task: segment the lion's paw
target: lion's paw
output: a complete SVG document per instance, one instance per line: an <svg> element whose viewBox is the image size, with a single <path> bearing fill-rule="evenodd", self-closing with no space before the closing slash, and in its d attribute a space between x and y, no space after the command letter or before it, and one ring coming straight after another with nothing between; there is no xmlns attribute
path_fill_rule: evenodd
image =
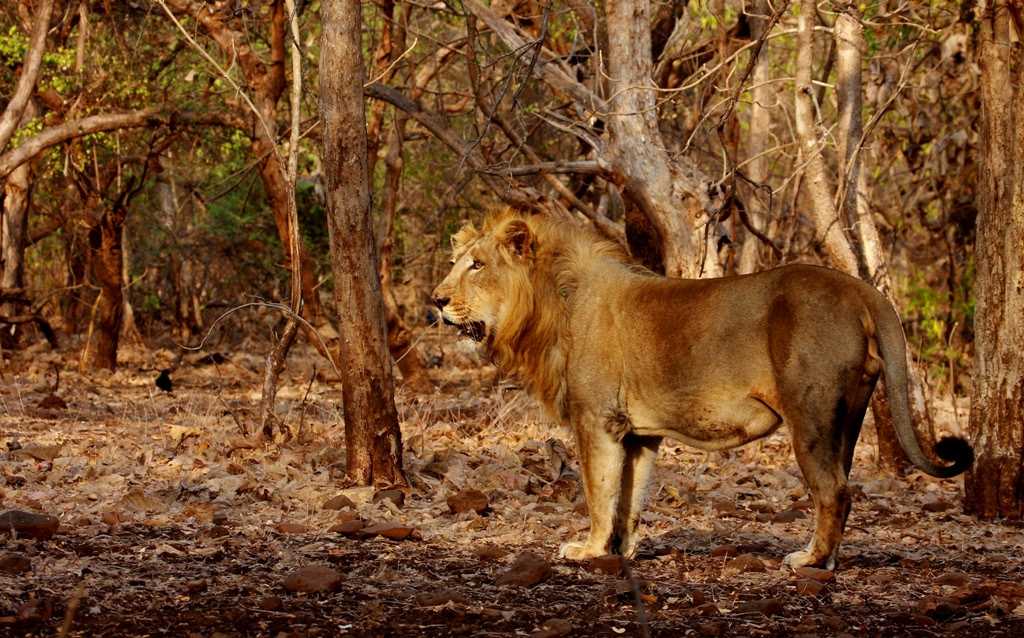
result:
<svg viewBox="0 0 1024 638"><path fill-rule="evenodd" d="M806 550L789 553L783 560L783 565L793 570L806 566L820 567L829 570L834 570L835 566L835 556L830 556L823 566L820 559L816 559L812 553Z"/></svg>
<svg viewBox="0 0 1024 638"><path fill-rule="evenodd" d="M574 561L582 561L597 557L605 554L607 552L594 552L586 543L574 542L561 544L558 557Z"/></svg>

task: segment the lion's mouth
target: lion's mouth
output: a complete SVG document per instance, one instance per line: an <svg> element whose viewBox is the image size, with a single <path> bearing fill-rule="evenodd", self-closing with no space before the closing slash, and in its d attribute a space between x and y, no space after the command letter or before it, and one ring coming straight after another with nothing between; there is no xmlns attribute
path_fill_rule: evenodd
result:
<svg viewBox="0 0 1024 638"><path fill-rule="evenodd" d="M445 316L443 320L446 325L455 326L462 335L470 338L474 341L479 342L483 341L486 335L486 327L483 321L469 321L465 323L457 323L452 321Z"/></svg>

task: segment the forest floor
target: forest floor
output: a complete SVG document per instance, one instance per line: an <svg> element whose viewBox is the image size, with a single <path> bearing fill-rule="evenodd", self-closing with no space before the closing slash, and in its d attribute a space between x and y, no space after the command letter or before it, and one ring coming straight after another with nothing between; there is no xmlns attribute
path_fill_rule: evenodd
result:
<svg viewBox="0 0 1024 638"><path fill-rule="evenodd" d="M446 366L430 370L440 389L431 396L398 395L411 489L405 492L345 487L340 388L309 351L295 353L279 395L280 416L294 434L289 439L262 444L253 435L263 356L235 352L184 365L173 374L174 392L160 392L153 380L174 356L169 350L127 350L118 373L80 376L75 353L36 348L14 354L0 377L0 511L20 510L56 516L60 528L46 541L0 532L0 635L141 636L651 636L1024 636L1024 529L976 521L960 512L962 480L938 481L916 472L897 480L874 470L875 445L867 428L854 468L855 502L836 575L794 574L780 567L780 558L807 542L813 515L784 432L732 453L706 453L665 445L642 526L646 539L631 566L609 560L577 565L557 558L558 544L585 534L587 524L570 433L546 421L532 401L447 344ZM942 419L966 422L966 408L947 406ZM48 397L57 367L63 369L57 394L67 405ZM331 568L299 574L311 565Z"/></svg>

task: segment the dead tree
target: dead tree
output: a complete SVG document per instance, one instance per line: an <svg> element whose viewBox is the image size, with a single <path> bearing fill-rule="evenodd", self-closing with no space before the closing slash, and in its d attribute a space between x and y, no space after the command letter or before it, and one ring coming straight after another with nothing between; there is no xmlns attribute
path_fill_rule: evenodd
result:
<svg viewBox="0 0 1024 638"><path fill-rule="evenodd" d="M381 293L377 248L371 223L365 111L363 93L364 75L361 46L361 8L359 0L327 0L321 4L320 114L323 133L323 164L327 187L327 211L336 304L340 319L343 395L348 475L359 484L403 483L401 433L393 396L394 388Z"/></svg>
<svg viewBox="0 0 1024 638"><path fill-rule="evenodd" d="M976 464L966 477L965 509L984 519L1003 518L1018 520L1024 518L1024 336L1024 136L1024 47L1014 35L1012 8L1007 0L997 0L985 4L981 21L978 58L981 68L980 182L977 195L978 207L976 256L977 268L973 391L970 420L976 454Z"/></svg>

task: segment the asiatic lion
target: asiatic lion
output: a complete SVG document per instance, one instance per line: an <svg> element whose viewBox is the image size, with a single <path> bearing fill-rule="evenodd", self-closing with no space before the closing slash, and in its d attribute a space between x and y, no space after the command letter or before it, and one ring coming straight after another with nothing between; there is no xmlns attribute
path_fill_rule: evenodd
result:
<svg viewBox="0 0 1024 638"><path fill-rule="evenodd" d="M786 565L833 567L852 499L846 483L867 404L879 376L883 371L899 443L916 466L935 477L953 477L973 463L973 450L962 438L946 437L934 446L935 455L950 465L935 464L923 452L909 418L905 340L897 312L879 292L860 280L821 266L791 265L752 275L700 280L668 279L632 265L619 247L580 227L508 211L488 219L481 232L468 225L453 237L452 269L432 294L446 321L483 345L500 369L521 379L555 417L572 428L576 438L591 526L586 542L563 544L560 554L574 561L616 552L632 557L636 549L638 520L648 482L663 436L708 451L743 445L788 424L795 454L816 508L816 527L807 548L787 555Z"/></svg>

